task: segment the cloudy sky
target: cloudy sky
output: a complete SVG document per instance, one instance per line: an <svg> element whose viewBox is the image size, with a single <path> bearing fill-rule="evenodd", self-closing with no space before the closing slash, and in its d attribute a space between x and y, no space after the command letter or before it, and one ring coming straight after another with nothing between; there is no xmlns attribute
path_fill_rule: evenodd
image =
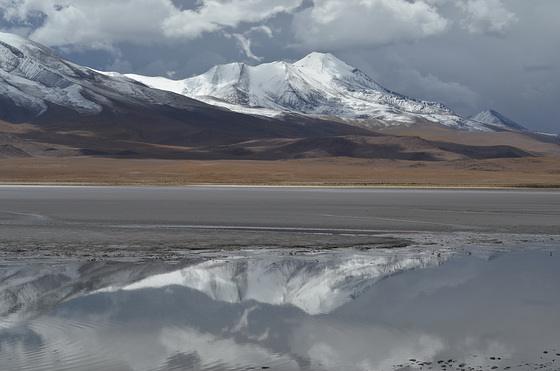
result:
<svg viewBox="0 0 560 371"><path fill-rule="evenodd" d="M241 61L254 65L278 60L295 61L313 51L330 52L351 65L360 69L386 88L417 98L441 102L462 115L470 115L489 107L533 130L560 133L560 41L560 0L0 0L0 30L24 36L50 47L68 59L96 69L151 75L159 75L180 79L204 72L217 64Z"/></svg>

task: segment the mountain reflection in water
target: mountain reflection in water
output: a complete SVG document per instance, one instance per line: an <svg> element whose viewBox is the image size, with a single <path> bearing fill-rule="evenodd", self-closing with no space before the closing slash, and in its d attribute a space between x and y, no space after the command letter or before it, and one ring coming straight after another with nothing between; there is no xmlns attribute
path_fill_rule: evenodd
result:
<svg viewBox="0 0 560 371"><path fill-rule="evenodd" d="M109 370L236 369L256 368L329 370L334 369L382 370L417 369L430 363L454 368L466 367L526 369L527 363L553 370L560 365L559 333L560 287L559 255L543 249L512 253L451 256L415 252L400 253L386 252L354 253L293 257L279 256L235 257L177 264L153 263L95 263L31 267L5 266L1 271L0 363L3 369L105 369Z"/></svg>

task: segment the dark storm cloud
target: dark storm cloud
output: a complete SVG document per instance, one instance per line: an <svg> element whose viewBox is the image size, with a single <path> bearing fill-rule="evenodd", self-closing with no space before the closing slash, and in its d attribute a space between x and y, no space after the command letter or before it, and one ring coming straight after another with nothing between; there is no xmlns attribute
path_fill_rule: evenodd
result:
<svg viewBox="0 0 560 371"><path fill-rule="evenodd" d="M183 78L204 72L216 64L240 61L252 64L277 60L295 61L311 51L331 52L370 75L385 87L416 98L442 102L465 116L486 108L492 108L532 129L559 132L560 115L557 110L557 98L560 94L560 40L560 26L556 19L560 11L559 0L274 0L99 0L0 0L1 27L4 31L18 33L53 48L71 60L99 69Z"/></svg>

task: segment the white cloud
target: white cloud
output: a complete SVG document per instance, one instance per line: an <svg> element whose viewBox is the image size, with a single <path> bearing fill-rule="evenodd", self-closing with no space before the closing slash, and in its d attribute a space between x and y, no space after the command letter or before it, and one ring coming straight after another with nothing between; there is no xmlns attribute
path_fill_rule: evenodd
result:
<svg viewBox="0 0 560 371"><path fill-rule="evenodd" d="M368 47L424 38L444 32L450 22L439 14L437 8L431 5L427 0L411 2L406 0L314 0L314 6L303 10L294 16L293 29L302 49L323 50L341 50L359 47Z"/></svg>
<svg viewBox="0 0 560 371"><path fill-rule="evenodd" d="M4 18L11 21L25 23L31 20L39 14L44 16L44 23L30 33L28 37L47 46L69 46L81 49L99 49L112 50L115 43L126 41L143 44L155 42L162 37L161 22L172 13L175 7L170 0L121 0L117 1L109 0L3 0L0 4L4 10Z"/></svg>
<svg viewBox="0 0 560 371"><path fill-rule="evenodd" d="M271 28L267 26L263 25L259 25L261 26L255 26L250 29L249 32L262 32L266 34L269 38L272 38L273 36L273 32Z"/></svg>
<svg viewBox="0 0 560 371"><path fill-rule="evenodd" d="M509 11L502 2L501 0L457 0L456 4L468 17L462 21L463 26L471 33L490 32L488 33L503 34L513 24L520 20L514 13Z"/></svg>
<svg viewBox="0 0 560 371"><path fill-rule="evenodd" d="M251 41L244 36L240 34L235 33L233 34L225 34L226 37L230 38L234 38L237 42L239 46L243 51L247 57L253 59L257 61L261 61L264 59L261 57L259 57L253 54L251 50Z"/></svg>
<svg viewBox="0 0 560 371"><path fill-rule="evenodd" d="M255 23L264 21L278 14L286 12L291 12L302 4L302 0L275 0L273 3L268 0L201 0L202 5L197 10L184 10L180 11L176 8L171 16L164 20L163 25L163 29L166 36L171 37L177 37L196 38L201 36L205 32L217 31L229 27L237 27L241 22Z"/></svg>
<svg viewBox="0 0 560 371"><path fill-rule="evenodd" d="M251 47L252 41L248 38L249 34L253 33L258 32L266 34L269 38L273 38L273 32L271 28L264 25L255 26L250 29L242 35L237 33L231 34L224 34L229 38L235 38L239 47L240 47L247 57L260 62L265 58L259 57L252 52Z"/></svg>
<svg viewBox="0 0 560 371"><path fill-rule="evenodd" d="M29 26L33 20L43 18L41 25L30 32L28 37L47 46L70 47L77 49L87 49L115 51L115 44L122 42L130 42L138 44L154 44L170 38L184 40L191 40L199 37L206 33L223 30L229 27L234 28L243 23L260 23L280 13L292 11L301 5L302 0L276 0L272 6L269 0L200 0L196 2L197 8L193 9L181 10L175 6L171 0L12 0L0 0L0 10L5 20ZM270 29L261 29L270 34Z"/></svg>
<svg viewBox="0 0 560 371"><path fill-rule="evenodd" d="M507 10L501 0L309 0L305 3L301 0L196 0L189 9L181 9L171 0L0 0L0 11L5 20L16 22L20 33L27 28L31 39L51 47L55 46L83 50L107 50L118 54L117 44L124 42L146 45L179 40L192 40L214 32L243 35L235 38L245 51L250 50L249 32L265 32L270 38L274 35L267 21L281 14L294 14L292 25L296 44L305 50L323 50L334 51L355 48L368 48L407 41L413 41L444 33L453 22L441 14L444 7L456 7L463 16L461 24L471 32L503 33L510 25L518 20L515 14ZM241 32L240 26L249 31Z"/></svg>

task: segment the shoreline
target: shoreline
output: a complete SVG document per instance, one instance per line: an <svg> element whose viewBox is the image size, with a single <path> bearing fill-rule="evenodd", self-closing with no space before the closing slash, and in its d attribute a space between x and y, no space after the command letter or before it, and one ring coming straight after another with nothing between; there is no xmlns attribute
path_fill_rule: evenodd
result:
<svg viewBox="0 0 560 371"><path fill-rule="evenodd" d="M487 184L483 185L477 184L442 184L386 183L331 183L327 182L319 183L310 182L298 183L244 183L216 182L214 183L150 181L143 182L127 181L118 182L112 181L95 181L89 182L69 181L0 181L0 187L83 187L195 187L235 187L290 188L367 188L412 189L498 189L502 190L511 189L555 190L560 188L560 184Z"/></svg>
<svg viewBox="0 0 560 371"><path fill-rule="evenodd" d="M298 233L294 236L286 236L287 240L297 236L298 244L273 242L267 243L257 243L249 236L257 231L244 231L245 236L234 243L212 240L212 243L188 242L181 244L171 241L163 245L154 244L150 242L140 243L136 241L110 243L106 241L99 241L95 243L86 243L82 241L66 241L42 240L14 242L0 239L0 266L24 263L29 264L39 263L56 264L71 262L144 262L155 261L171 263L197 259L207 260L262 256L266 255L316 258L342 254L374 255L378 254L399 255L415 254L421 252L444 256L473 255L491 252L496 253L511 253L528 250L558 251L560 234L522 233L454 232L439 233L415 231L380 231L376 234L350 241L347 236L328 235L327 239L336 241L331 244L319 239L317 234L309 233ZM276 232L267 232L272 240L276 237ZM209 234L216 231L208 229ZM346 242L338 241L344 237Z"/></svg>

